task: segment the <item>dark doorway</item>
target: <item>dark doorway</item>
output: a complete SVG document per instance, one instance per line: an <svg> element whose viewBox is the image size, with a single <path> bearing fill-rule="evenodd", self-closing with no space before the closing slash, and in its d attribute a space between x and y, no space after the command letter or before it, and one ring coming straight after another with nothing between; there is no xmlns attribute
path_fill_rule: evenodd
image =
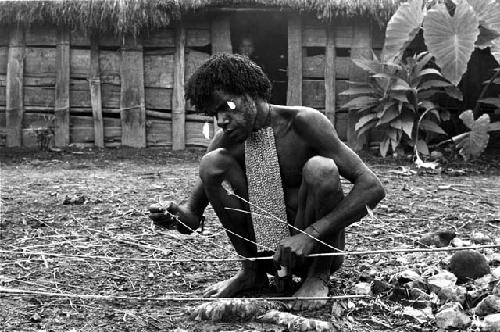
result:
<svg viewBox="0 0 500 332"><path fill-rule="evenodd" d="M271 103L276 104L286 104L287 84L287 67L288 61L287 48L287 20L285 14L278 12L237 12L233 14L231 21L231 41L234 53L240 53L248 56L259 65L261 66L273 84Z"/></svg>

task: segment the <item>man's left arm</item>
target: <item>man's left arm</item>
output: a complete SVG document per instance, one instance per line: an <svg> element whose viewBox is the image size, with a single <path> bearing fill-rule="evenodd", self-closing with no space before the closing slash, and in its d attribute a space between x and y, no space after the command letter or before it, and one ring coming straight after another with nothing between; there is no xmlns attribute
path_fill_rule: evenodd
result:
<svg viewBox="0 0 500 332"><path fill-rule="evenodd" d="M328 238L332 235L337 233L351 224L359 220L368 213L366 207L374 208L377 203L385 197L385 190L377 177L363 162L355 152L354 152L341 141L336 134L333 126L327 118L321 114L310 111L298 116L295 126L298 134L320 155L329 158L333 159L337 166L340 174L354 184L353 188L343 200L331 211L308 227L305 231L310 234L320 238Z"/></svg>

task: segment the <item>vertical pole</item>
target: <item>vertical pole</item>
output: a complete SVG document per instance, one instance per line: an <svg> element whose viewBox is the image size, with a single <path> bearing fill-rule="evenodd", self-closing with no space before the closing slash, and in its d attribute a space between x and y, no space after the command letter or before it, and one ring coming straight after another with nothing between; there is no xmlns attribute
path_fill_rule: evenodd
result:
<svg viewBox="0 0 500 332"><path fill-rule="evenodd" d="M181 150L185 149L185 110L184 87L185 56L185 46L186 34L184 26L180 22L176 30L176 44L175 61L174 82L172 104L172 150Z"/></svg>
<svg viewBox="0 0 500 332"><path fill-rule="evenodd" d="M63 27L57 30L56 59L56 71L55 94L55 126L54 130L55 140L55 146L60 147L64 147L70 145L70 101L69 97L70 77L70 35L68 30Z"/></svg>
<svg viewBox="0 0 500 332"><path fill-rule="evenodd" d="M132 36L123 37L120 69L121 83L120 101L121 115L122 137L122 145L138 148L146 147L146 131L145 124L146 120L145 109L144 71L142 44Z"/></svg>
<svg viewBox="0 0 500 332"><path fill-rule="evenodd" d="M100 148L104 148L104 133L102 111L101 86L99 67L99 55L98 38L96 35L92 35L91 42L89 83L92 112L93 116L94 130L95 145Z"/></svg>
<svg viewBox="0 0 500 332"><path fill-rule="evenodd" d="M288 78L287 101L287 105L302 105L302 21L300 15L294 15L289 17L288 24Z"/></svg>
<svg viewBox="0 0 500 332"><path fill-rule="evenodd" d="M230 18L221 15L217 15L212 19L211 26L211 36L212 54L221 53L232 53L231 37L230 26Z"/></svg>
<svg viewBox="0 0 500 332"><path fill-rule="evenodd" d="M336 99L336 71L335 64L336 60L335 41L335 27L331 22L327 27L327 39L325 53L325 113L328 118L333 125L335 125Z"/></svg>
<svg viewBox="0 0 500 332"><path fill-rule="evenodd" d="M354 59L364 57L371 57L371 29L369 20L357 17L353 21L353 38L351 52L351 58ZM366 141L366 138L358 138L354 128L357 120L356 111L349 111L348 116L348 123L347 134L348 144L354 151L361 150ZM351 63L349 78L352 81L363 81L368 79L367 73L353 64Z"/></svg>
<svg viewBox="0 0 500 332"><path fill-rule="evenodd" d="M12 28L10 31L10 40L9 45L6 84L6 126L8 131L6 143L8 147L19 147L22 143L22 123L24 110L23 97L23 62L25 42L23 28L18 26Z"/></svg>

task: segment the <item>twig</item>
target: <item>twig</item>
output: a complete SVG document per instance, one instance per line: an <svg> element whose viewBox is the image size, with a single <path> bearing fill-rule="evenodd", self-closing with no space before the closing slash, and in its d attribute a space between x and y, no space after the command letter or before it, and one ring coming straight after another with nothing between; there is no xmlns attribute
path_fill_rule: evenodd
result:
<svg viewBox="0 0 500 332"><path fill-rule="evenodd" d="M13 294L23 296L39 295L43 296L88 299L115 300L158 301L186 302L193 301L210 301L208 302L216 301L231 300L235 298L198 297L134 297L110 295L86 294L61 293L45 292L12 288L0 287L0 293L9 294ZM313 300L311 301L320 300L337 300L363 298L372 298L368 295L341 295L337 296L313 297L279 297L245 298L245 300L260 301L285 301L306 300L304 301Z"/></svg>
<svg viewBox="0 0 500 332"><path fill-rule="evenodd" d="M200 262L218 262L241 261L248 260L252 261L259 260L272 260L274 256L254 257L232 258L196 258L174 259L163 259L159 258L155 259L145 258L123 257L100 256L84 255L67 255L54 253L38 252L20 252L5 250L0 250L1 253L46 256L61 257L75 259L93 259L116 260L142 261L147 262L162 262L177 263ZM468 250L494 248L500 248L500 245L480 245L478 246L456 247L434 248L401 248L382 250L372 250L360 251L342 252L320 253L308 255L309 258L316 257L341 256L370 255L392 253L404 253L427 252L442 252Z"/></svg>

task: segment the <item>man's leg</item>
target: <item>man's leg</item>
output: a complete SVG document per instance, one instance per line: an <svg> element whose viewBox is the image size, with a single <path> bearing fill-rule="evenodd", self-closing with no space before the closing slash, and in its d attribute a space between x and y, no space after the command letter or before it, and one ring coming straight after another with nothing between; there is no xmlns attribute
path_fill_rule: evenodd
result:
<svg viewBox="0 0 500 332"><path fill-rule="evenodd" d="M301 185L298 195L298 204L297 213L294 226L303 230L334 209L344 197L336 164L332 159L326 158L319 156L314 156L305 165L303 169L303 176ZM295 296L306 297L323 297L328 295L328 289L327 284L331 273L339 269L343 261L343 256L335 256L333 257L321 257L306 261L302 287L295 294ZM342 231L328 239L322 239L323 241L336 248L343 250L345 246L345 233L343 229ZM316 308L325 304L327 301L296 301L291 307L296 310ZM325 252L331 252L336 251L318 242L314 253Z"/></svg>
<svg viewBox="0 0 500 332"><path fill-rule="evenodd" d="M237 162L225 149L219 148L205 155L200 162L200 176L208 199L220 221L225 228L247 239L254 240L254 235L250 215L232 209L249 211L247 203L228 193L222 185L224 181L228 182L235 194L246 199L248 196L246 178L243 170ZM257 269L257 262L243 261L242 268L237 275L227 280L218 283L208 288L204 295L218 297L229 297L240 291L266 285L268 280L265 273ZM255 257L256 253L255 245L228 232L229 238L237 253L245 257Z"/></svg>

